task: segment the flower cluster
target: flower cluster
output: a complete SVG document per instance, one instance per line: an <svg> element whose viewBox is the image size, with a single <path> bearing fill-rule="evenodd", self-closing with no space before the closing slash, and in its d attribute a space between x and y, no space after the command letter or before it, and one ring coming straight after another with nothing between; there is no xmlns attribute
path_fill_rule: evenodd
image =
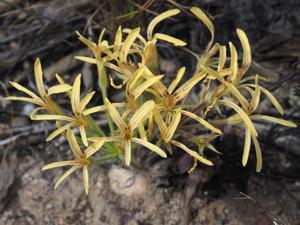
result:
<svg viewBox="0 0 300 225"><path fill-rule="evenodd" d="M243 51L242 62L238 63L238 54L234 45L229 41L229 52L226 46L214 42L215 31L212 22L201 9L194 7L189 11L207 27L211 35L211 39L202 54L192 53L197 59L195 70L184 79L186 72L185 66L179 69L174 79L167 85L163 81L164 75L159 74L159 59L157 49L157 42L162 41L174 46L187 49L185 42L177 38L161 33L155 33L155 28L161 21L179 14L181 10L175 9L169 10L159 15L152 20L147 28L146 39L141 35L140 28L130 29L119 27L112 43L104 39L105 29L101 32L97 44L78 33L79 40L91 50L93 57L77 56L76 59L96 65L98 73L98 79L102 97L102 105L86 108L96 92L92 92L82 97L80 92L81 84L81 75L77 76L72 85L66 83L60 76L56 75L58 84L45 90L43 80L41 62L37 58L34 67L37 88L39 96L17 83L11 82L12 86L28 95L30 97L8 97L7 100L17 100L29 102L39 106L30 114L31 120L51 120L56 122L57 129L51 133L47 139L49 141L60 135L66 136L74 156L71 160L51 163L45 166L43 170L66 166L72 166L56 183L55 188L67 177L76 170L82 168L86 193L88 193L88 167L112 159L121 159L128 167L134 160L134 154L141 146L164 158L172 155L176 151L182 150L191 156L194 160L194 164L190 171L196 168L198 162L211 166L213 162L205 157L203 149L209 149L215 152L219 153L211 143L222 134L223 125L238 126L245 129L245 140L242 161L243 166L247 163L252 142L256 155L258 173L262 168L262 155L258 140L258 134L253 122L259 120L272 122L291 127L296 127L294 123L281 119L256 113L262 93L266 96L278 111L283 115L283 110L277 99L260 84L268 80L259 75L245 75L251 63L251 51L248 39L244 31L237 29L237 34L242 46ZM124 102L112 102L108 98L107 90L109 84L118 91L124 91ZM53 100L53 95L67 94L70 100L71 110L64 109ZM95 117L102 113L107 119L109 127L101 128L97 123ZM202 89L201 93L194 98L189 98L191 91L197 85L201 85ZM78 131L79 136L74 135L74 131Z"/></svg>

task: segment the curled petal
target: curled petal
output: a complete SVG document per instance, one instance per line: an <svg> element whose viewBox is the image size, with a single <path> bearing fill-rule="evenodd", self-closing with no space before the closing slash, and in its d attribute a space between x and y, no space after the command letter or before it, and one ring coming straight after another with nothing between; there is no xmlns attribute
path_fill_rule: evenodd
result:
<svg viewBox="0 0 300 225"><path fill-rule="evenodd" d="M162 40L170 43L174 45L175 46L183 46L187 45L187 43L181 40L176 38L169 35L164 34L160 33L156 33L153 38L156 39Z"/></svg>
<svg viewBox="0 0 300 225"><path fill-rule="evenodd" d="M178 14L179 12L180 14L180 10L178 9L171 9L173 10L169 10L155 17L149 24L147 30L147 36L148 40L151 40L152 38L153 31L157 24L163 20L165 20L165 19L173 16Z"/></svg>
<svg viewBox="0 0 300 225"><path fill-rule="evenodd" d="M211 34L211 39L208 45L207 49L209 49L212 45L214 38L214 36L215 30L212 22L207 16L200 8L196 7L192 7L191 10L192 13L200 20L204 23L209 30Z"/></svg>
<svg viewBox="0 0 300 225"><path fill-rule="evenodd" d="M242 69L242 73L245 73L247 71L250 66L252 58L250 45L249 42L249 41L244 31L240 29L237 29L236 31L242 45L243 51L243 56Z"/></svg>

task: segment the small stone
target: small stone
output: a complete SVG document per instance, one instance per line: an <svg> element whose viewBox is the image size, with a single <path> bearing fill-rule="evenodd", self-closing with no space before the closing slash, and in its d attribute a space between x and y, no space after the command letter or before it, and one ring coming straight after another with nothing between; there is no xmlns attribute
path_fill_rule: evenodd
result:
<svg viewBox="0 0 300 225"><path fill-rule="evenodd" d="M147 192L147 187L149 187L149 182L146 176L145 176L141 174L136 174L134 171L126 169L113 166L110 170L108 174L108 176L110 184L111 189L117 194L122 195L129 197L138 197L142 195Z"/></svg>

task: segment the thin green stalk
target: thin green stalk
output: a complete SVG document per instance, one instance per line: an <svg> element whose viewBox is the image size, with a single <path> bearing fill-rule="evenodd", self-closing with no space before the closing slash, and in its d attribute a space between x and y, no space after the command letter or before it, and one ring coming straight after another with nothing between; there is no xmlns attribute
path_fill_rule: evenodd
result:
<svg viewBox="0 0 300 225"><path fill-rule="evenodd" d="M105 161L110 160L115 158L120 154L116 153L114 154L108 155L101 158L99 158L93 159L93 164L97 165L100 164L104 163Z"/></svg>
<svg viewBox="0 0 300 225"><path fill-rule="evenodd" d="M105 69L101 60L97 56L97 67L99 82L99 86L101 90L102 94L102 99L105 104L105 100L107 97L107 75ZM113 136L114 134L114 127L110 116L106 111L106 114L110 131Z"/></svg>

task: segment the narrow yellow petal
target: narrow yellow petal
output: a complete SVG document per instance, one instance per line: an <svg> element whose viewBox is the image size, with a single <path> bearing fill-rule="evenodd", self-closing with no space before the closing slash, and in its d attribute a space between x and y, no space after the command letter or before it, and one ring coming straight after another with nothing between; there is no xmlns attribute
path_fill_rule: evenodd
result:
<svg viewBox="0 0 300 225"><path fill-rule="evenodd" d="M262 156L261 149L259 143L257 139L254 135L251 134L255 149L256 153L256 160L257 158L256 162L257 160L256 167L256 171L259 172L262 170Z"/></svg>
<svg viewBox="0 0 300 225"><path fill-rule="evenodd" d="M67 84L59 84L61 85L56 85L49 88L48 91L48 95L56 94L61 93L67 92L68 91L72 89L72 86L71 86Z"/></svg>
<svg viewBox="0 0 300 225"><path fill-rule="evenodd" d="M238 57L236 49L234 45L230 42L229 43L230 50L231 56L230 67L231 73L228 79L232 82L234 82L235 81L237 77L238 67Z"/></svg>
<svg viewBox="0 0 300 225"><path fill-rule="evenodd" d="M143 67L137 69L135 73L134 73L132 78L128 81L127 86L128 86L128 90L132 91L134 87L134 86L136 83L142 76L145 70L145 66L141 66ZM153 77L149 78L150 79Z"/></svg>
<svg viewBox="0 0 300 225"><path fill-rule="evenodd" d="M47 137L46 141L50 141L52 140L57 136L62 133L66 130L72 127L73 126L75 126L75 123L69 123L57 129L53 132Z"/></svg>
<svg viewBox="0 0 300 225"><path fill-rule="evenodd" d="M140 42L141 41L142 44L145 45L147 44L146 40L144 39L142 35L138 34L137 36L137 40L138 38ZM127 33L128 34L132 32L132 29L126 28L124 28L123 31L123 33Z"/></svg>
<svg viewBox="0 0 300 225"><path fill-rule="evenodd" d="M151 86L158 81L163 78L163 75L159 75L161 76L156 76L151 78L147 80L142 84L140 86L136 87L132 93L132 94L136 100L145 90L146 90Z"/></svg>
<svg viewBox="0 0 300 225"><path fill-rule="evenodd" d="M258 79L263 81L268 82L270 81L270 79L260 75L256 74L256 75L248 76L244 78L239 82L241 83L245 83L247 81L251 80L255 80L256 78L256 76L258 76Z"/></svg>
<svg viewBox="0 0 300 225"><path fill-rule="evenodd" d="M253 135L256 136L258 135L256 130L251 120L248 115L247 115L243 109L242 109L237 105L231 101L224 99L225 100L221 100L220 102L230 107L236 111L244 122L246 126L247 127L248 127Z"/></svg>
<svg viewBox="0 0 300 225"><path fill-rule="evenodd" d="M86 57L82 56L75 56L74 58L81 61L93 64L97 64L97 62L95 58Z"/></svg>
<svg viewBox="0 0 300 225"><path fill-rule="evenodd" d="M195 114L188 111L182 110L182 113L187 116L195 120L204 126L208 129L218 134L221 134L222 132L221 130L213 126L205 120L204 119L200 117Z"/></svg>
<svg viewBox="0 0 300 225"><path fill-rule="evenodd" d="M149 24L147 30L147 37L149 41L153 38L152 37L153 31L157 24L163 20L164 20L169 17L171 17L180 13L180 10L178 9L171 9L173 10L169 10L161 14L160 14L153 19Z"/></svg>
<svg viewBox="0 0 300 225"><path fill-rule="evenodd" d="M100 46L103 39L103 37L105 33L106 29L104 28L103 28L99 36L98 41L98 46Z"/></svg>
<svg viewBox="0 0 300 225"><path fill-rule="evenodd" d="M39 58L37 58L34 64L34 71L36 83L38 91L41 97L44 98L46 97L46 93L43 82L43 76L41 63Z"/></svg>
<svg viewBox="0 0 300 225"><path fill-rule="evenodd" d="M84 186L86 194L87 195L88 195L89 185L89 179L88 170L88 166L86 165L84 166L83 167L83 174Z"/></svg>
<svg viewBox="0 0 300 225"><path fill-rule="evenodd" d="M157 50L155 45L157 41L157 39L152 39L152 40L147 42L143 50L142 61L142 65L150 65L148 66L155 65L153 66L157 65L157 59L158 61L157 54Z"/></svg>
<svg viewBox="0 0 300 225"><path fill-rule="evenodd" d="M132 138L132 141L136 143L140 144L144 146L150 150L156 153L162 157L165 158L167 158L167 156L165 152L160 148L153 144L147 141L137 138Z"/></svg>
<svg viewBox="0 0 300 225"><path fill-rule="evenodd" d="M121 26L119 26L115 37L114 44L114 53L116 57L119 53L121 47L122 41L122 30Z"/></svg>
<svg viewBox="0 0 300 225"><path fill-rule="evenodd" d="M81 77L80 73L75 79L75 81L74 81L72 90L71 95L71 102L72 110L74 113L78 113L79 111L80 95L81 78Z"/></svg>
<svg viewBox="0 0 300 225"><path fill-rule="evenodd" d="M65 82L60 75L56 73L55 76L57 80L59 83L60 84L62 85L66 83Z"/></svg>
<svg viewBox="0 0 300 225"><path fill-rule="evenodd" d="M51 169L60 167L69 166L73 166L77 164L77 161L75 160L68 160L66 161L61 161L52 163L45 165L42 169L42 171Z"/></svg>
<svg viewBox="0 0 300 225"><path fill-rule="evenodd" d="M128 141L125 141L125 147L124 145L125 155L125 164L128 166L130 166L131 158L131 143L128 139Z"/></svg>
<svg viewBox="0 0 300 225"><path fill-rule="evenodd" d="M263 115L253 115L249 117L254 120L263 120L279 124L284 126L296 128L297 126L298 125L294 123L287 120L277 118L269 116Z"/></svg>
<svg viewBox="0 0 300 225"><path fill-rule="evenodd" d="M147 141L147 137L145 129L143 124L141 122L138 126L138 130L141 138L142 140Z"/></svg>
<svg viewBox="0 0 300 225"><path fill-rule="evenodd" d="M78 39L91 49L95 54L97 50L97 45L93 42L89 40L84 37L77 31L76 30L76 34L79 36Z"/></svg>
<svg viewBox="0 0 300 225"><path fill-rule="evenodd" d="M181 109L177 109L175 114L174 115L169 127L168 127L166 135L164 139L164 140L167 144L172 138L174 134L175 133L180 121L181 117Z"/></svg>
<svg viewBox="0 0 300 225"><path fill-rule="evenodd" d="M107 105L100 105L102 106L98 106L87 109L83 111L83 115L87 115L98 112L103 111L107 109ZM125 103L111 103L114 107L118 108L122 108L127 106L127 104Z"/></svg>
<svg viewBox="0 0 300 225"><path fill-rule="evenodd" d="M11 96L4 98L5 100L10 101L22 101L31 103L36 105L43 106L44 106L44 103L41 101L39 101L35 99L24 97Z"/></svg>
<svg viewBox="0 0 300 225"><path fill-rule="evenodd" d="M160 81L157 82L153 85L155 89L154 96L155 94L164 95L167 91L167 89L164 84ZM149 79L155 76L151 71L151 70L146 67L145 68L143 76L147 79Z"/></svg>
<svg viewBox="0 0 300 225"><path fill-rule="evenodd" d="M78 108L79 112L83 112L88 103L90 102L95 93L95 91L94 91L90 93L85 96L80 102Z"/></svg>
<svg viewBox="0 0 300 225"><path fill-rule="evenodd" d="M32 111L30 114L30 117L33 121L33 117L37 114L38 111L45 109L43 107L40 107L36 108L33 110Z"/></svg>
<svg viewBox="0 0 300 225"><path fill-rule="evenodd" d="M127 56L129 52L129 50L133 43L137 37L140 31L140 28L137 28L133 30L132 31L126 38L121 48L120 53L120 61L124 63L127 62Z"/></svg>
<svg viewBox="0 0 300 225"><path fill-rule="evenodd" d="M259 104L260 100L260 88L258 82L258 76L257 74L255 81L255 90L250 103L251 107L252 107L251 112L254 112L257 108Z"/></svg>
<svg viewBox="0 0 300 225"><path fill-rule="evenodd" d="M200 8L196 7L193 7L190 9L193 14L200 20L204 23L209 30L211 34L211 39L208 45L208 48L210 48L213 42L214 38L214 34L215 32L214 27L212 22L207 16Z"/></svg>
<svg viewBox="0 0 300 225"><path fill-rule="evenodd" d="M176 101L178 101L185 97L194 86L201 80L206 76L206 72L202 71L198 74L197 74L193 77L184 83L181 87L176 90L174 94Z"/></svg>
<svg viewBox="0 0 300 225"><path fill-rule="evenodd" d="M281 115L285 114L284 113L284 111L282 107L278 101L270 91L265 88L261 86L260 85L260 90L264 93L271 102ZM249 84L247 86L255 87L255 85Z"/></svg>
<svg viewBox="0 0 300 225"><path fill-rule="evenodd" d="M218 71L221 71L223 68L225 64L226 60L226 46L220 45L219 46L219 60L218 67Z"/></svg>
<svg viewBox="0 0 300 225"><path fill-rule="evenodd" d="M242 45L243 51L243 56L242 69L242 73L245 73L248 69L250 67L252 58L250 45L249 42L249 41L244 31L240 29L237 29L236 31Z"/></svg>
<svg viewBox="0 0 300 225"><path fill-rule="evenodd" d="M57 115L49 115L51 114L47 115L46 114L44 115L32 115L31 119L34 120L59 120L71 122L75 122L77 121L73 118L65 116Z"/></svg>
<svg viewBox="0 0 300 225"><path fill-rule="evenodd" d="M105 137L103 137L98 139L97 140L97 141L88 146L84 152L86 158L88 158L94 154L102 147L105 142Z"/></svg>
<svg viewBox="0 0 300 225"><path fill-rule="evenodd" d="M171 94L172 94L175 89L181 80L184 74L186 69L185 67L181 67L178 71L178 72L175 79L172 82L168 89L168 93Z"/></svg>
<svg viewBox="0 0 300 225"><path fill-rule="evenodd" d="M154 117L160 131L162 137L165 137L168 131L168 129L160 114L160 113L156 108L154 111Z"/></svg>
<svg viewBox="0 0 300 225"><path fill-rule="evenodd" d="M76 158L80 159L82 156L83 155L79 146L77 142L76 138L74 134L71 130L72 129L68 129L67 132L67 139L69 143L71 149Z"/></svg>
<svg viewBox="0 0 300 225"><path fill-rule="evenodd" d="M236 98L240 103L243 109L246 110L248 109L250 104L249 103L247 100L240 92L235 86L230 83L225 81L224 84L225 84L227 88L228 87L231 92Z"/></svg>
<svg viewBox="0 0 300 225"><path fill-rule="evenodd" d="M12 81L8 82L15 88L20 91L24 92L25 93L31 97L35 100L38 101L42 101L37 95L28 89L19 84L15 82L10 82Z"/></svg>
<svg viewBox="0 0 300 225"><path fill-rule="evenodd" d="M123 130L123 131L125 130L127 126L126 124L118 112L114 105L110 103L108 99L106 99L107 108L110 115L112 119L119 129Z"/></svg>
<svg viewBox="0 0 300 225"><path fill-rule="evenodd" d="M82 141L85 147L86 146L87 148L88 144L86 132L84 126L79 126L79 129Z"/></svg>
<svg viewBox="0 0 300 225"><path fill-rule="evenodd" d="M251 131L247 128L246 127L245 135L244 150L243 149L242 164L243 166L247 166L246 165L248 161L249 155L251 144Z"/></svg>
<svg viewBox="0 0 300 225"><path fill-rule="evenodd" d="M162 40L170 43L174 45L175 46L183 46L187 45L187 43L181 40L176 38L169 35L164 34L160 33L156 33L153 38L156 39Z"/></svg>
<svg viewBox="0 0 300 225"><path fill-rule="evenodd" d="M64 173L62 177L60 177L60 178L56 183L54 189L57 189L62 182L69 176L74 172L82 166L80 165L76 165L74 166L68 170L68 171Z"/></svg>
<svg viewBox="0 0 300 225"><path fill-rule="evenodd" d="M249 104L247 100L239 91L236 87L229 82L225 81L223 77L219 76L219 74L215 71L211 69L208 67L202 66L203 70L217 79L228 88L231 92L238 100L241 104L244 110L247 110L249 106Z"/></svg>
<svg viewBox="0 0 300 225"><path fill-rule="evenodd" d="M83 111L83 115L88 115L98 112L103 111L107 109L107 106L105 105L100 105L102 106L98 106L87 109Z"/></svg>
<svg viewBox="0 0 300 225"><path fill-rule="evenodd" d="M190 155L198 160L203 163L207 165L211 166L214 164L211 161L199 155L197 152L190 149L188 147L181 143L173 140L171 140L170 143L178 147L179 148L180 148L186 152Z"/></svg>
<svg viewBox="0 0 300 225"><path fill-rule="evenodd" d="M139 124L143 122L143 121L149 114L153 109L155 105L154 101L152 100L148 100L150 101L145 102L134 114L130 120L129 122L129 126L132 131L136 128L137 128Z"/></svg>

